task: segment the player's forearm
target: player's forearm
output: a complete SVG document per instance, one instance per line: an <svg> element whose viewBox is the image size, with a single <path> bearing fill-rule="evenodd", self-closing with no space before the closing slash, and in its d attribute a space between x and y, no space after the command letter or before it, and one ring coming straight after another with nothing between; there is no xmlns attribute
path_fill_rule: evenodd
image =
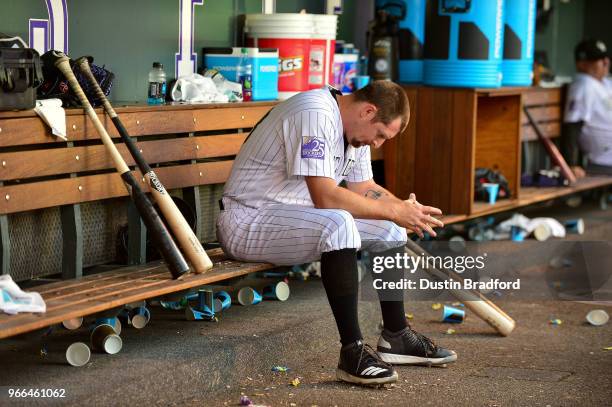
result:
<svg viewBox="0 0 612 407"><path fill-rule="evenodd" d="M332 193L325 194L315 201L315 207L322 209L344 209L353 215L353 217L363 219L382 219L396 221L395 202L384 200L375 200L342 187L336 186Z"/></svg>
<svg viewBox="0 0 612 407"><path fill-rule="evenodd" d="M356 193L369 199L384 201L402 201L394 195L389 191L371 180L366 182L354 183L348 183L348 189Z"/></svg>

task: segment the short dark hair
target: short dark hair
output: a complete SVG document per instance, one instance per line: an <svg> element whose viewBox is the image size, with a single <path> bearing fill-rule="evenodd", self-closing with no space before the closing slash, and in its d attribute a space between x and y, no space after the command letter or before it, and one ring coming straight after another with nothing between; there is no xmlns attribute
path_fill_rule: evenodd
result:
<svg viewBox="0 0 612 407"><path fill-rule="evenodd" d="M410 111L408 98L403 88L394 82L381 80L374 81L353 93L357 101L367 102L376 106L378 110L375 120L387 125L394 120L401 116L401 131L403 131L407 125Z"/></svg>

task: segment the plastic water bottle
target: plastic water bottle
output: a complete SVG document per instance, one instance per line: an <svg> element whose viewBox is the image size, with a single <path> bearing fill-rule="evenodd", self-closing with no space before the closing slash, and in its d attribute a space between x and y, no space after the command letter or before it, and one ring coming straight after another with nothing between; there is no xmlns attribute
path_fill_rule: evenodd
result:
<svg viewBox="0 0 612 407"><path fill-rule="evenodd" d="M163 69L163 65L159 62L154 62L151 70L148 75L149 86L148 87L148 98L147 100L148 104L162 104L165 102L166 94L166 74Z"/></svg>
<svg viewBox="0 0 612 407"><path fill-rule="evenodd" d="M247 48L241 48L241 55L237 69L237 78L238 82L242 85L243 101L252 101L252 64L249 63L248 52Z"/></svg>

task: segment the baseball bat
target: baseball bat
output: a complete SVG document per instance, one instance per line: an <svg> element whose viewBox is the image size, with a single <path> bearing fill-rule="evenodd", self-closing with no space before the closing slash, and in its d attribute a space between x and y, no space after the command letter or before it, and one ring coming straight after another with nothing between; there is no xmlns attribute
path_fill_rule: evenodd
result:
<svg viewBox="0 0 612 407"><path fill-rule="evenodd" d="M138 148L97 82L91 71L88 58L83 57L76 59L75 64L85 76L90 85L95 92L97 99L101 101L106 112L110 117L121 137L142 173L148 180L153 198L158 205L179 245L196 273L202 273L212 268L212 262L195 234L155 173L146 161Z"/></svg>
<svg viewBox="0 0 612 407"><path fill-rule="evenodd" d="M132 174L100 121L78 82L71 69L70 60L66 55L55 50L53 54L55 67L60 70L67 80L80 101L100 136L104 145L112 157L116 169L120 174L128 192L147 228L168 266L173 278L177 279L189 271L189 267L153 205Z"/></svg>
<svg viewBox="0 0 612 407"><path fill-rule="evenodd" d="M478 291L474 290L456 290L450 289L450 293L460 301L475 314L486 322L504 336L508 336L512 332L516 325L515 321L491 301ZM423 269L436 278L443 280L452 280L460 282L463 287L463 278L453 271L449 270L441 270L434 268L427 267ZM406 246L407 254L417 257L419 252L427 256L431 255L426 252L412 240L408 239Z"/></svg>
<svg viewBox="0 0 612 407"><path fill-rule="evenodd" d="M531 126L532 126L540 141L544 146L552 160L555 164L559 166L562 174L568 181L571 185L576 182L576 177L564 158L554 143L542 133L538 125L530 114L528 107L525 106L523 109L526 116Z"/></svg>

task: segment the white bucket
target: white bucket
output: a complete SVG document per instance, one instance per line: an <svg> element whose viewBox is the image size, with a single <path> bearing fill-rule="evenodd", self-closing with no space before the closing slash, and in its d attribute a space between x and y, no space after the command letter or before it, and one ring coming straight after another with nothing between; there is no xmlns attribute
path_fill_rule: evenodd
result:
<svg viewBox="0 0 612 407"><path fill-rule="evenodd" d="M246 17L244 30L247 36L247 45L262 48L279 48L279 81L278 86L280 99L285 99L295 94L309 89L308 83L310 44L314 31L313 15L309 14L285 13L278 13L274 14L248 14Z"/></svg>
<svg viewBox="0 0 612 407"><path fill-rule="evenodd" d="M313 17L314 28L310 47L309 70L309 89L319 88L329 83L332 76L332 69L335 50L335 43L337 31L337 15L321 15L315 14Z"/></svg>

